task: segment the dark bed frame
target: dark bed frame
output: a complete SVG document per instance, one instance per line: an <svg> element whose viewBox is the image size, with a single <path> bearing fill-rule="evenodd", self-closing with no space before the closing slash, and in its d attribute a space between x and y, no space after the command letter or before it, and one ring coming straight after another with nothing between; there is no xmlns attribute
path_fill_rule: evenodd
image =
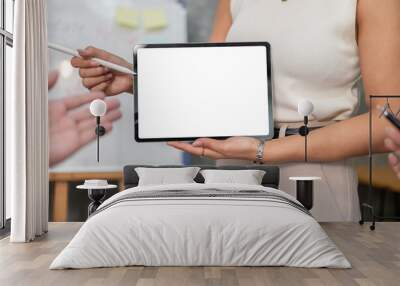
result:
<svg viewBox="0 0 400 286"><path fill-rule="evenodd" d="M138 175L134 169L138 167L159 168L164 168L168 167L172 168L189 167L198 167L202 169L207 169L230 170L250 170L248 169L257 170L264 170L266 173L262 180L262 185L266 187L278 188L279 184L279 168L276 166L252 165L250 166L222 166L218 167L214 166L198 165L183 166L179 165L162 165L158 166L152 165L128 165L123 168L124 178L124 188L126 189L138 186L139 179ZM204 179L200 173L200 171L194 180L198 183L204 183Z"/></svg>

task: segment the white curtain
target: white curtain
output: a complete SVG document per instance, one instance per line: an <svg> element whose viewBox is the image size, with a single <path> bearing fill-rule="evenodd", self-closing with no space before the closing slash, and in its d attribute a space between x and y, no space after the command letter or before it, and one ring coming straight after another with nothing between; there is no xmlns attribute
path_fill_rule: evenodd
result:
<svg viewBox="0 0 400 286"><path fill-rule="evenodd" d="M6 98L7 104L6 119L7 124L6 137L6 148L7 152L6 159L7 168L6 177L7 185L11 190L11 233L10 242L28 242L47 231L48 223L48 133L47 106L48 102L47 85L47 23L46 0L15 0L14 44L13 53L14 58L13 89L10 98Z"/></svg>

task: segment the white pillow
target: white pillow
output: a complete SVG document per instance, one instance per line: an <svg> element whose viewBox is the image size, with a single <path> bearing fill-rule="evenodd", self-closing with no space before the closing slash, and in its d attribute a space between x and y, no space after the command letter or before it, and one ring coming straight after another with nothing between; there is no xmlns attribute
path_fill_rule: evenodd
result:
<svg viewBox="0 0 400 286"><path fill-rule="evenodd" d="M135 170L139 177L139 186L154 185L177 184L191 183L195 183L193 179L195 178L200 169L201 168L195 167L169 168L156 168L137 167Z"/></svg>
<svg viewBox="0 0 400 286"><path fill-rule="evenodd" d="M207 169L200 172L204 178L206 184L213 183L229 183L240 184L257 185L261 185L264 176L266 172L261 170L219 170Z"/></svg>

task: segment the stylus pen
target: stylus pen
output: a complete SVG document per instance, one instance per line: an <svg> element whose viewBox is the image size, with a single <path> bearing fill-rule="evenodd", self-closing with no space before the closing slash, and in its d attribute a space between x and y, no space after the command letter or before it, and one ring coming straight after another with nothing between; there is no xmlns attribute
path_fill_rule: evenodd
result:
<svg viewBox="0 0 400 286"><path fill-rule="evenodd" d="M400 120L394 115L390 112L389 113L386 109L383 114L393 125L393 126L397 127L398 130L400 130Z"/></svg>
<svg viewBox="0 0 400 286"><path fill-rule="evenodd" d="M124 73L133 75L137 75L133 71L125 67L97 58L92 58L91 60L105 67L107 67L113 70ZM73 56L81 57L78 52L72 49L64 47L60 45L48 42L48 46L49 48L57 51L66 54Z"/></svg>

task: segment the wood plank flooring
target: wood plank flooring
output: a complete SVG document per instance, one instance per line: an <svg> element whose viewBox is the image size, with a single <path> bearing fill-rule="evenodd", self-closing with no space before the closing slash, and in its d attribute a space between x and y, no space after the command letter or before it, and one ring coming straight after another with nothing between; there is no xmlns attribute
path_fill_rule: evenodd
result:
<svg viewBox="0 0 400 286"><path fill-rule="evenodd" d="M332 269L313 269L278 267L133 267L78 270L48 270L48 266L58 253L63 249L80 227L82 223L50 223L48 234L30 244L10 244L7 238L0 241L0 286L9 286L30 285L28 286L45 285L60 286L97 285L176 286L186 285L201 286L214 286L218 285L235 286L296 285L355 285L368 286L372 285L383 286L400 285L400 223L388 223L378 223L376 232L371 232L367 225L361 226L354 223L326 223L322 225L332 239L344 253L352 264L353 268L348 270Z"/></svg>

